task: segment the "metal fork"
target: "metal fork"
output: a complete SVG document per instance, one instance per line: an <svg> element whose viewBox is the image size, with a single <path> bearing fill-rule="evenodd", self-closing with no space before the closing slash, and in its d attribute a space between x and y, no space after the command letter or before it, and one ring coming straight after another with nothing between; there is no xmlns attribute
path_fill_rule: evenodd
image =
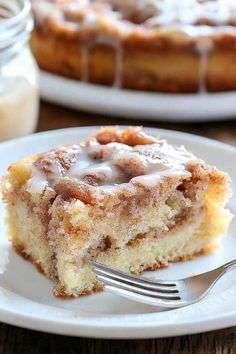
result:
<svg viewBox="0 0 236 354"><path fill-rule="evenodd" d="M177 308L189 305L197 302L206 296L219 279L226 273L236 268L236 259L235 259L211 271L201 274L183 279L175 280L163 280L153 281L142 277L131 275L122 271L117 270L92 260L89 261L93 271L96 275L97 280L102 282L107 290L126 298L147 304L160 307L173 308Z"/></svg>

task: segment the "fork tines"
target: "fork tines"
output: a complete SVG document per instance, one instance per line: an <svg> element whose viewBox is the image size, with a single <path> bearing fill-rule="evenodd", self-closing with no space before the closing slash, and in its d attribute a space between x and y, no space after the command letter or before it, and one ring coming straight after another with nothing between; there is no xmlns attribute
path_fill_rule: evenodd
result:
<svg viewBox="0 0 236 354"><path fill-rule="evenodd" d="M125 291L127 295L130 294L135 294L151 298L168 301L169 300L180 300L179 292L177 288L175 283L166 281L157 282L147 279L128 274L124 272L117 270L94 261L90 260L89 262L98 280L102 282L106 287L115 292Z"/></svg>

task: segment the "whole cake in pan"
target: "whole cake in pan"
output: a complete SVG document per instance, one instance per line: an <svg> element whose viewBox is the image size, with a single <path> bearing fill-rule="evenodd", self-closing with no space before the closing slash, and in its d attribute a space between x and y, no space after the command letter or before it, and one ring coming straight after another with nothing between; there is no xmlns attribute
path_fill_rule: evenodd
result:
<svg viewBox="0 0 236 354"><path fill-rule="evenodd" d="M32 157L27 157L11 165L2 181L4 198L7 206L7 222L14 249L19 253L29 259L49 278L54 281L54 294L58 296L78 296L99 290L103 287L96 279L88 261L93 259L124 271L139 274L145 270L153 270L167 265L171 262L190 259L201 254L214 251L218 247L220 238L226 231L232 214L224 207L230 194L229 179L227 174L197 158L183 147L174 147L162 138L148 135L140 128L121 129L115 126L102 129L86 141L56 148Z"/></svg>
<svg viewBox="0 0 236 354"><path fill-rule="evenodd" d="M41 68L57 74L88 82L132 89L178 93L183 92L214 91L236 90L236 4L235 0L85 0L32 0L36 26L32 38L32 49Z"/></svg>

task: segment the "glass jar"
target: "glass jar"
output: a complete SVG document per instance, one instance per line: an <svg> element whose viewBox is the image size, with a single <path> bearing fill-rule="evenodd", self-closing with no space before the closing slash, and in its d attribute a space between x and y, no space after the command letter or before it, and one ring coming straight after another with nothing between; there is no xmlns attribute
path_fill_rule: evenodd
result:
<svg viewBox="0 0 236 354"><path fill-rule="evenodd" d="M0 0L0 141L17 137L31 133L35 130L37 122L39 101L38 86L38 68L29 48L28 43L33 26L33 21L31 13L31 5L29 0Z"/></svg>

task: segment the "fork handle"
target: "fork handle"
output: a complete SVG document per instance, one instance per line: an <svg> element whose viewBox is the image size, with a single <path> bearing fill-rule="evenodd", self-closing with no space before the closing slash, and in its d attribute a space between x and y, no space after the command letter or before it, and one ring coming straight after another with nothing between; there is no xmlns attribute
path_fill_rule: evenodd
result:
<svg viewBox="0 0 236 354"><path fill-rule="evenodd" d="M221 267L223 268L225 272L232 271L230 270L236 269L236 259L233 260L228 262Z"/></svg>

